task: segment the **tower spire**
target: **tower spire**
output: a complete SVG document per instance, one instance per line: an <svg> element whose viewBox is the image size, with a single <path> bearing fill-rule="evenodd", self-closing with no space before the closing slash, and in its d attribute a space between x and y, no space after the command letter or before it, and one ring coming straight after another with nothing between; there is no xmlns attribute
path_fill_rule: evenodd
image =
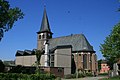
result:
<svg viewBox="0 0 120 80"><path fill-rule="evenodd" d="M44 11L42 21L40 29L39 33L40 31L40 33L43 32L47 32L51 33L51 31L48 19L46 9L45 5L44 7Z"/></svg>

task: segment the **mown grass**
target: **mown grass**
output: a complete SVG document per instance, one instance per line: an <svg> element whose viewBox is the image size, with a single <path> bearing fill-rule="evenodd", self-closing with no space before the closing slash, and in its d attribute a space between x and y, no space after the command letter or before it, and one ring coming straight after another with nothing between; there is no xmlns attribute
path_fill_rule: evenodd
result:
<svg viewBox="0 0 120 80"><path fill-rule="evenodd" d="M117 77L105 78L101 80L120 80L120 76L115 76Z"/></svg>

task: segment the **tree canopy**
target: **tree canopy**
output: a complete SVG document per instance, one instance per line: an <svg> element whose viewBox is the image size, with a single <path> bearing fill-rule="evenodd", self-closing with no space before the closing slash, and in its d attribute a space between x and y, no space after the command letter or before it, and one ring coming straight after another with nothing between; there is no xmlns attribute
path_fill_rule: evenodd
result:
<svg viewBox="0 0 120 80"><path fill-rule="evenodd" d="M104 42L102 45L101 43L100 50L101 51L103 55L106 59L108 62L110 67L111 66L112 68L112 64L116 62L120 59L120 23L118 23L118 24L114 26L112 31L111 31L110 35L108 35L104 41Z"/></svg>
<svg viewBox="0 0 120 80"><path fill-rule="evenodd" d="M4 72L5 66L2 61L1 59L0 61L0 72Z"/></svg>
<svg viewBox="0 0 120 80"><path fill-rule="evenodd" d="M22 11L20 11L22 10L17 7L13 8L11 8L9 2L5 0L0 0L0 41L3 37L4 36L4 32L5 32L12 28L14 23L20 19L22 19L24 15Z"/></svg>
<svg viewBox="0 0 120 80"><path fill-rule="evenodd" d="M44 52L40 50L36 50L35 55L36 53L37 64L40 65L40 60L43 53Z"/></svg>

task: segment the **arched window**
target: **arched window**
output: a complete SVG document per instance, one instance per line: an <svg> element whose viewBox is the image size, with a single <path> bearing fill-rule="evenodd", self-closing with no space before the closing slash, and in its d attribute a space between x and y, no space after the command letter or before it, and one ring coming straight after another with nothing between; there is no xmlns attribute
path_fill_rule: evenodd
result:
<svg viewBox="0 0 120 80"><path fill-rule="evenodd" d="M87 54L84 54L83 57L83 68L86 69L87 69Z"/></svg>

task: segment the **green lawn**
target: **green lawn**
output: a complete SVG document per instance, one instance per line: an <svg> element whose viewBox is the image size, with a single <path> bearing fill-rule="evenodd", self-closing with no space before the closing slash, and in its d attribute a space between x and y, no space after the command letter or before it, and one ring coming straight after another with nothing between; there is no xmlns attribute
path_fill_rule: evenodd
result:
<svg viewBox="0 0 120 80"><path fill-rule="evenodd" d="M120 76L115 76L117 77L107 78L101 79L104 80L120 80Z"/></svg>

